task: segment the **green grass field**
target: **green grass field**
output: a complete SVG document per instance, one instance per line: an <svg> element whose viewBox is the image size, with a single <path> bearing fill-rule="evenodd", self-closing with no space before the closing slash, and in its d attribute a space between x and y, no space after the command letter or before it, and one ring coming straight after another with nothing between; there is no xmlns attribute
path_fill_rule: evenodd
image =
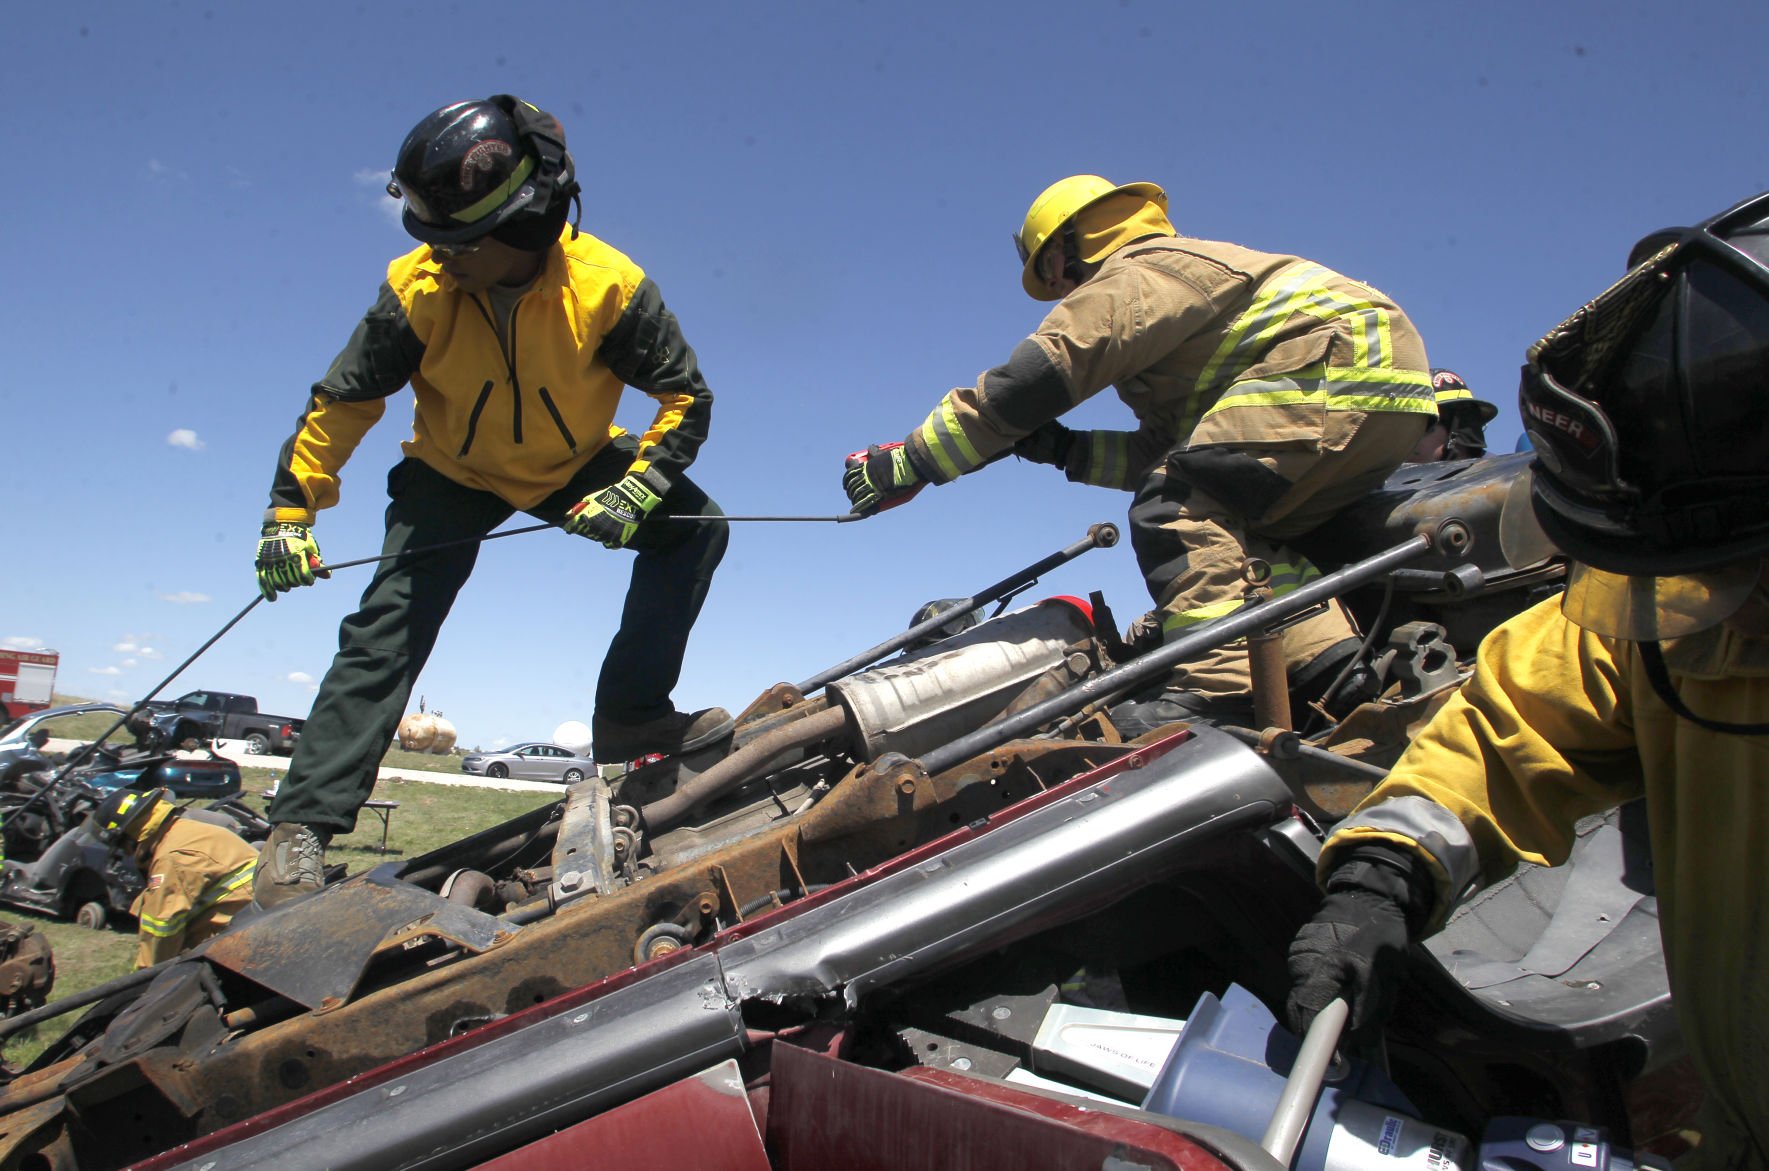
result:
<svg viewBox="0 0 1769 1171"><path fill-rule="evenodd" d="M383 826L377 816L364 812L354 833L336 838L328 851L328 862L344 862L354 874L392 858L413 857L558 799L558 794L494 790L411 781L383 780L376 785L374 799L400 802L391 815L388 836L389 855L379 853ZM130 972L135 949L134 923L122 922L105 931L95 931L19 909L0 908L0 917L32 924L49 939L57 971L51 1002ZM33 1058L80 1016L80 1009L5 1040L4 1059L19 1066ZM458 773L458 758L403 752L395 748L383 762L390 766ZM280 775L268 769L243 769L244 790L253 809L264 810L262 794Z"/></svg>

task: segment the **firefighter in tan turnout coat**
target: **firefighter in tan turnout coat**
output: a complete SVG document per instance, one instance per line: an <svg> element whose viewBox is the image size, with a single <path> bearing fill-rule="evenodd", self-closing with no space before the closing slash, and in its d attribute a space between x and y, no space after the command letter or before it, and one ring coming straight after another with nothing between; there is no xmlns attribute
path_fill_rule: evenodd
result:
<svg viewBox="0 0 1769 1171"><path fill-rule="evenodd" d="M1038 329L974 386L952 390L903 443L875 446L847 461L843 486L862 513L897 502L929 483L947 483L1009 452L1062 468L1069 480L1134 492L1129 518L1132 542L1165 639L1241 606L1246 559L1256 556L1272 565L1274 594L1290 592L1320 572L1284 545L1373 488L1408 457L1436 414L1427 356L1419 334L1395 302L1368 286L1301 258L1176 235L1160 187L1083 175L1061 180L1037 197L1016 237L1027 294L1057 303ZM1216 649L1185 665L1161 704L1182 706L1153 716L1238 712L1250 686L1245 646ZM1293 689L1321 673L1353 631L1336 609L1295 626L1285 633L1284 651ZM1074 431L1055 421L1059 415L1111 385L1139 423L1132 431Z"/></svg>
<svg viewBox="0 0 1769 1171"><path fill-rule="evenodd" d="M185 816L166 788L142 792L120 788L105 799L94 813L94 832L100 841L119 850L133 850L145 884L130 909L139 921L139 942L134 965L138 970L166 960L222 931L252 899L251 885L259 851L227 828Z"/></svg>

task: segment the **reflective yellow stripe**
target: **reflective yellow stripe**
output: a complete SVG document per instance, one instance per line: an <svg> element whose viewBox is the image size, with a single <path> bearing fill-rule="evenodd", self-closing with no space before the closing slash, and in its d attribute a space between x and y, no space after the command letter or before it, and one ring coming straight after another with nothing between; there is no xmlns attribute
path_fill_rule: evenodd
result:
<svg viewBox="0 0 1769 1171"><path fill-rule="evenodd" d="M1387 368L1392 362L1392 344L1390 316L1387 311L1378 307L1371 307L1343 315L1357 326L1352 335L1354 364L1360 368Z"/></svg>
<svg viewBox="0 0 1769 1171"><path fill-rule="evenodd" d="M1368 299L1347 295L1324 284L1337 277L1324 267L1304 261L1279 271L1229 329L1197 380L1192 410L1183 418L1176 437L1182 437L1224 405L1286 405L1315 402L1335 410L1394 410L1403 412L1436 413L1429 372L1393 369L1393 311ZM1299 372L1288 379L1243 383L1236 380L1265 354L1269 341L1291 317L1298 313L1343 326L1352 346L1354 366ZM1354 394L1336 391L1336 383L1369 383ZM1304 390L1300 383L1321 378L1321 384ZM1214 395L1220 396L1199 414L1200 405Z"/></svg>
<svg viewBox="0 0 1769 1171"><path fill-rule="evenodd" d="M1093 431L1091 435L1085 481L1098 486L1115 487L1124 486L1128 478L1128 435L1122 432L1108 431Z"/></svg>
<svg viewBox="0 0 1769 1171"><path fill-rule="evenodd" d="M228 895L252 881L257 860L253 859L242 864L207 886L202 895L190 909L165 919L158 919L145 915L139 916L140 932L159 938L168 938L182 933L193 918L208 910Z"/></svg>
<svg viewBox="0 0 1769 1171"><path fill-rule="evenodd" d="M1245 603L1241 597L1171 613L1163 616L1162 627L1164 633L1189 628L1239 611ZM1280 562L1270 564L1271 577L1267 583L1274 598L1285 595L1322 576L1321 571L1305 558L1298 558L1295 564Z"/></svg>
<svg viewBox="0 0 1769 1171"><path fill-rule="evenodd" d="M1164 633L1170 633L1176 630L1188 628L1235 612L1241 609L1245 603L1239 597L1223 602L1168 614L1163 618L1162 627Z"/></svg>
<svg viewBox="0 0 1769 1171"><path fill-rule="evenodd" d="M1246 364L1238 364L1236 368L1223 370L1230 358L1245 354L1249 348L1248 333L1253 332L1251 343L1258 343L1300 307L1297 303L1308 299L1312 291L1303 286L1305 280L1329 276L1328 270L1309 262L1301 262L1277 273L1267 282L1267 286L1226 332L1216 352L1200 373L1196 385L1206 393L1220 382L1231 381Z"/></svg>
<svg viewBox="0 0 1769 1171"><path fill-rule="evenodd" d="M921 437L930 454L949 481L981 465L982 458L964 433L948 398L927 417L920 429Z"/></svg>
<svg viewBox="0 0 1769 1171"><path fill-rule="evenodd" d="M1270 564L1271 576L1267 584L1271 590L1274 598L1293 591L1303 585L1322 576L1321 571L1306 559L1299 559L1297 564L1275 563Z"/></svg>
<svg viewBox="0 0 1769 1171"><path fill-rule="evenodd" d="M1203 419L1233 407L1277 407L1306 404L1341 411L1384 411L1435 415L1437 409L1427 373L1392 369L1380 370L1331 368L1327 373L1305 373L1288 378L1244 381L1228 388L1204 414Z"/></svg>
<svg viewBox="0 0 1769 1171"><path fill-rule="evenodd" d="M478 201L452 214L450 218L461 223L473 223L485 217L510 198L534 169L536 159L532 155L524 157L509 177L498 187Z"/></svg>

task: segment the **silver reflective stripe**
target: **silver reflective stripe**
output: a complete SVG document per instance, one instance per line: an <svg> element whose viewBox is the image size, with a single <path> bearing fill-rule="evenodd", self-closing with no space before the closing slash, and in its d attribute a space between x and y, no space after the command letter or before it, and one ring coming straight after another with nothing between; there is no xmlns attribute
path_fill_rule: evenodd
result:
<svg viewBox="0 0 1769 1171"><path fill-rule="evenodd" d="M980 466L984 461L965 433L948 396L930 413L919 430L922 441L939 468L943 479L938 482L948 482Z"/></svg>
<svg viewBox="0 0 1769 1171"><path fill-rule="evenodd" d="M1349 831L1366 830L1405 837L1416 844L1442 867L1449 879L1449 887L1443 896L1452 902L1467 889L1480 872L1480 860L1472 838L1464 824L1447 808L1425 797L1407 795L1381 801L1357 812L1334 828L1332 839L1337 839Z"/></svg>

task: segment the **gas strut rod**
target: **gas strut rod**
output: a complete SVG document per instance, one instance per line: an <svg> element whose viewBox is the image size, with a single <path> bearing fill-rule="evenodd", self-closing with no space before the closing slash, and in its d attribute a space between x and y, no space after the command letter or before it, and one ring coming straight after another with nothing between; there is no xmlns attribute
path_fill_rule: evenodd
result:
<svg viewBox="0 0 1769 1171"><path fill-rule="evenodd" d="M1010 598L1036 583L1041 575L1095 548L1110 548L1119 541L1119 530L1111 523L1101 523L1090 526L1083 539L983 589L889 639L798 684L798 690L806 696L830 682L843 677L951 622L956 617L981 605Z"/></svg>
<svg viewBox="0 0 1769 1171"><path fill-rule="evenodd" d="M730 515L666 514L652 518L671 521L713 523L726 522L801 523L807 522L820 523L847 523L863 519L872 514L851 511L841 515Z"/></svg>
<svg viewBox="0 0 1769 1171"><path fill-rule="evenodd" d="M1321 577L1277 598L1254 604L1194 627L1189 633L1113 669L1087 679L1065 691L930 751L919 760L930 777L1121 689L1152 680L1206 650L1272 628L1292 616L1326 602L1361 584L1381 578L1393 569L1428 552L1432 548L1430 536L1422 534L1378 554Z"/></svg>

